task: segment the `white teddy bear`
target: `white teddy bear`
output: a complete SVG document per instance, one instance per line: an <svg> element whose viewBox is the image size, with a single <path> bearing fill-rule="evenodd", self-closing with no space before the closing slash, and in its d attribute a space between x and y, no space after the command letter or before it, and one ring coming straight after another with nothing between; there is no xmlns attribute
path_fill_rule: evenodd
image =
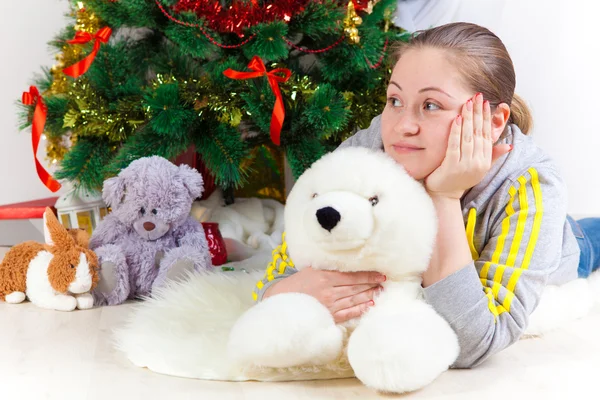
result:
<svg viewBox="0 0 600 400"><path fill-rule="evenodd" d="M245 366L285 368L310 364L319 365L336 362L342 355L347 341L347 357L357 377L368 386L381 391L399 393L418 389L430 383L454 362L459 352L457 337L446 321L421 299L421 275L427 268L436 234L436 220L434 207L424 188L387 155L362 148L349 148L324 156L299 178L286 202L285 223L289 255L297 269L309 267L347 272L356 271L377 271L387 276L383 291L374 300L375 304L361 317L337 326L330 312L312 296L298 293L289 293L272 296L248 310L233 327L229 343L229 355L235 362Z"/></svg>
<svg viewBox="0 0 600 400"><path fill-rule="evenodd" d="M252 299L252 290L265 273L265 264L248 265L231 272L212 272L191 275L187 281L172 282L136 308L123 328L117 331L116 344L134 364L160 373L191 378L237 381L252 380L275 381L327 379L354 376L376 390L399 393L418 389L430 383L454 362L459 352L458 340L450 326L421 298L421 275L428 265L436 233L436 218L431 200L420 183L409 177L403 169L384 153L349 147L324 156L298 179L288 198L284 214L288 252L297 269L308 267L346 271L379 271L387 276L383 291L375 300L375 305L360 318L337 326L329 311L313 297L297 293L279 294L257 304Z"/></svg>

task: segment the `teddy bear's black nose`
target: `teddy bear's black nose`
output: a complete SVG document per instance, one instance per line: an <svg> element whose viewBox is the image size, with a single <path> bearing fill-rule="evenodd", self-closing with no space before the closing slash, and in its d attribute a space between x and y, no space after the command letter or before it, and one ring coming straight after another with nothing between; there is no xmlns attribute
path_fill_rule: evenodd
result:
<svg viewBox="0 0 600 400"><path fill-rule="evenodd" d="M341 215L338 211L331 207L325 207L317 210L316 215L318 221L321 226L328 231L331 231L338 223L341 219Z"/></svg>

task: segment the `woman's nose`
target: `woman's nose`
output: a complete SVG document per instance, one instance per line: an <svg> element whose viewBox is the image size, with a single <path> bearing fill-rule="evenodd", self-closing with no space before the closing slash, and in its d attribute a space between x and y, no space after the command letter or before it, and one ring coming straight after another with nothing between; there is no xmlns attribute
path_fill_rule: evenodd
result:
<svg viewBox="0 0 600 400"><path fill-rule="evenodd" d="M419 133L419 122L417 116L410 112L404 112L398 116L394 127L394 131L399 134L406 135L415 135Z"/></svg>

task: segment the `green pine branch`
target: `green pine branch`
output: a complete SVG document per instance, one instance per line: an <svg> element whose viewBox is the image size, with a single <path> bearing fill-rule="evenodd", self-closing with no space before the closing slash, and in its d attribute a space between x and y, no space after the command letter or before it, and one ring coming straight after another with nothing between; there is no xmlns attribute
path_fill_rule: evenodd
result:
<svg viewBox="0 0 600 400"><path fill-rule="evenodd" d="M178 141L174 141L171 137L157 134L147 125L127 139L114 157L109 162L105 164L103 171L106 177L117 175L120 171L128 166L131 162L140 158L156 155L167 159L172 160L186 150L190 144L190 140L189 136L183 137Z"/></svg>
<svg viewBox="0 0 600 400"><path fill-rule="evenodd" d="M102 139L94 138L80 138L65 156L60 165L60 170L54 175L58 179L66 179L76 183L76 186L88 190L97 190L101 189L105 177L103 174L104 167L109 161L112 155L112 152L108 143Z"/></svg>
<svg viewBox="0 0 600 400"><path fill-rule="evenodd" d="M201 155L203 161L207 167L215 177L215 183L224 188L237 188L243 186L250 171L243 165L243 161L249 156L249 152L248 148L241 138L238 131L234 128L225 124L212 125L202 124L198 128L193 140L196 147L196 151Z"/></svg>

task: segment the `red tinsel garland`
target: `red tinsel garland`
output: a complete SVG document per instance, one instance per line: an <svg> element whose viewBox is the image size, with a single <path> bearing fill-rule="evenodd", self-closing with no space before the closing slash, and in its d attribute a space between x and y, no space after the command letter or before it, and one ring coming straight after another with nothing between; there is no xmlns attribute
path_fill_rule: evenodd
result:
<svg viewBox="0 0 600 400"><path fill-rule="evenodd" d="M225 45L218 42L206 32L206 30L200 25L186 22L179 20L168 13L159 0L155 0L158 7L165 16L172 21L178 24L192 28L198 28L212 44L222 48L233 49L243 47L257 35L255 33L242 42L235 45ZM321 49L313 49L313 50L300 47L296 45L288 39L282 36L286 43L297 50L307 53L322 53L330 50L340 44L346 36L342 33L341 37L333 44ZM371 69L377 69L382 63L385 56L388 43L388 40L386 39L381 55L377 63L373 65L365 56L365 61ZM354 2L360 0L351 0ZM312 0L317 1L319 0Z"/></svg>
<svg viewBox="0 0 600 400"><path fill-rule="evenodd" d="M199 17L205 19L208 27L213 30L223 33L236 33L240 38L244 36L244 30L259 23L270 22L277 20L289 21L291 17L299 12L303 11L304 7L309 0L277 0L269 2L260 2L257 0L234 0L229 7L224 7L221 1L217 0L179 0L173 7L174 12L193 12Z"/></svg>
<svg viewBox="0 0 600 400"><path fill-rule="evenodd" d="M352 0L353 3L356 11L362 11L367 9L368 7L369 2L373 0Z"/></svg>

